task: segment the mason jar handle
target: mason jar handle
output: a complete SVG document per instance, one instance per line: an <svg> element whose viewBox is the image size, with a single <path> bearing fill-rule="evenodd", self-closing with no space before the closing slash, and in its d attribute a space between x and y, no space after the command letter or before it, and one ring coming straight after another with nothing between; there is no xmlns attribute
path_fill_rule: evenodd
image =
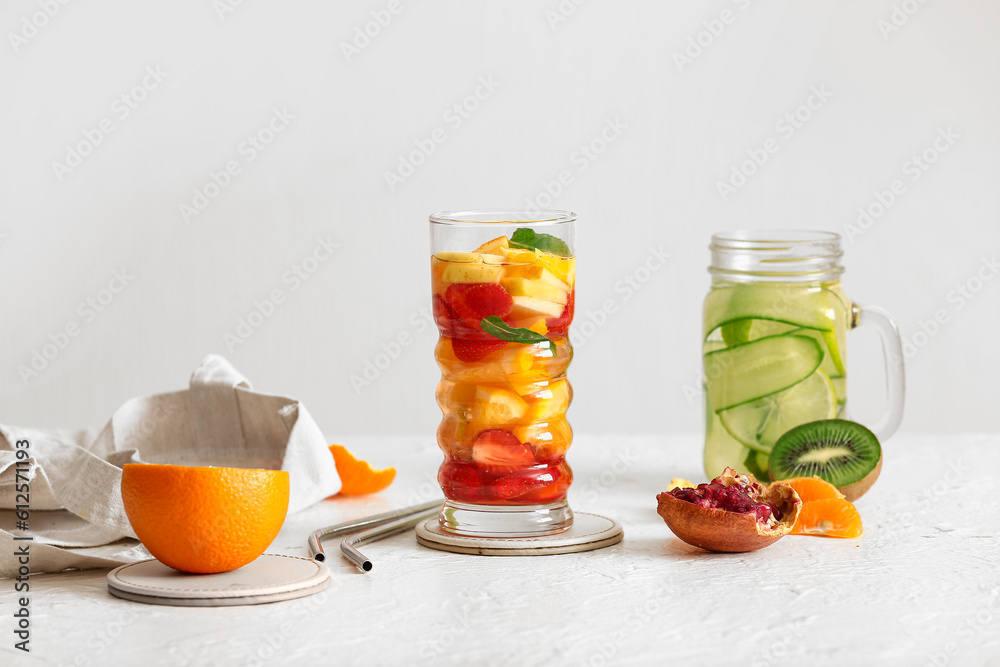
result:
<svg viewBox="0 0 1000 667"><path fill-rule="evenodd" d="M870 428L880 441L884 441L895 433L902 420L905 398L905 376L903 355L900 336L897 325L886 310L877 306L864 306L854 305L856 326L871 325L878 333L881 340L885 366L887 397L887 408L881 418Z"/></svg>

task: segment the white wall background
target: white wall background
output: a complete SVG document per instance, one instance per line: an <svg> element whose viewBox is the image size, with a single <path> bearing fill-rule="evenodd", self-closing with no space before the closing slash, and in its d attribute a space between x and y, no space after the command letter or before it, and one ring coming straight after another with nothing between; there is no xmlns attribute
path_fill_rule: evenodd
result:
<svg viewBox="0 0 1000 667"><path fill-rule="evenodd" d="M434 334L418 321L429 300L427 213L447 208L523 206L566 170L570 181L551 205L579 212L578 324L612 298L619 310L580 347L570 373L578 396L570 415L577 432L695 432L702 428L701 404L684 396L698 382L701 303L709 285L707 241L714 230L789 226L843 231L898 178L905 189L874 223L846 243L846 290L857 302L882 304L896 315L905 338L919 344L908 364L909 404L903 430L941 432L996 430L1000 277L977 283L983 261L1000 250L1000 41L1000 5L989 0L882 0L651 2L615 1L399 2L390 22L348 61L343 49L388 2L245 1L234 7L217 2L73 2L41 15L45 0L0 2L0 367L0 421L24 425L100 425L130 396L180 388L206 352L223 352L262 390L300 396L332 440L364 433L431 434L436 426ZM856 418L874 418L882 404L877 338L860 330L852 335L850 393ZM780 149L725 201L716 183L770 137ZM185 222L179 208L232 159L241 169L202 212ZM231 350L224 337L276 288L286 299L245 342ZM392 191L384 176L438 127L446 140ZM370 385L356 390L350 380L403 331L413 340ZM672 259L629 298L614 286L661 246ZM311 255L320 236L340 245L298 288L283 275ZM252 161L239 146L268 125L275 108L295 116ZM107 119L114 129L60 180L54 166ZM905 164L949 128L958 137L916 181ZM807 101L814 86L832 94L789 138L775 123ZM67 326L80 328L36 375L24 380L18 370ZM135 277L100 313L79 309L122 269ZM625 128L585 170L578 148L597 138L610 120ZM125 117L122 101L153 67L166 74ZM475 94L482 78L497 83L459 124L448 110ZM699 38L706 47L682 68L674 57ZM938 310L948 318L930 337L917 332ZM968 301L948 292L969 281L980 290Z"/></svg>

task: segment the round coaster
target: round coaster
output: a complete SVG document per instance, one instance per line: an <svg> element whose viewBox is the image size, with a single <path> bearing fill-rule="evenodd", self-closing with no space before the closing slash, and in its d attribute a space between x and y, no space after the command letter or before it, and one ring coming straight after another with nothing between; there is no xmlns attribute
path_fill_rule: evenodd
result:
<svg viewBox="0 0 1000 667"><path fill-rule="evenodd" d="M253 562L234 571L212 574L195 574L179 572L153 559L120 566L107 574L108 590L113 596L142 603L181 606L231 606L260 604L302 598L326 589L330 581L330 572L326 565L310 559L274 554L264 554Z"/></svg>
<svg viewBox="0 0 1000 667"><path fill-rule="evenodd" d="M434 549L458 553L494 556L530 556L582 552L601 548L618 543L623 539L623 528L617 521L603 516L575 511L572 526L566 531L552 535L522 538L491 538L458 536L442 531L437 516L416 525L417 540L419 544Z"/></svg>

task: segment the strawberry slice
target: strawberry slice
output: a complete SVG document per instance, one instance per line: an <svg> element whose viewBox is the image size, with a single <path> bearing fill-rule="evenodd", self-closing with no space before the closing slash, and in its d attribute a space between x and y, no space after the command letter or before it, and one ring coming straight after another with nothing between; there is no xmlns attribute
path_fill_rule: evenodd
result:
<svg viewBox="0 0 1000 667"><path fill-rule="evenodd" d="M534 455L531 449L509 431L500 429L489 429L481 432L474 441L472 452L473 461L478 465L496 472L507 471L525 467L534 464Z"/></svg>
<svg viewBox="0 0 1000 667"><path fill-rule="evenodd" d="M435 293L433 301L433 314L435 322L442 336L451 337L455 334L455 323L458 318L442 296Z"/></svg>
<svg viewBox="0 0 1000 667"><path fill-rule="evenodd" d="M449 286L445 294L445 298L454 313L459 317L478 328L481 320L486 317L493 316L505 317L509 314L513 306L513 301L511 296L501 285L493 283L476 283L472 284L454 284Z"/></svg>
<svg viewBox="0 0 1000 667"><path fill-rule="evenodd" d="M569 327L574 315L575 288L569 293L567 302L558 318L550 318L546 320L546 324L549 336L565 336L568 332Z"/></svg>
<svg viewBox="0 0 1000 667"><path fill-rule="evenodd" d="M564 499L572 480L572 473L564 462L559 464L542 466L514 472L495 480L491 486L492 495L495 499L519 504L547 504Z"/></svg>
<svg viewBox="0 0 1000 667"><path fill-rule="evenodd" d="M452 338L451 340L454 353L457 358L464 362L474 362L482 359L492 352L501 349L506 345L506 341L495 339L487 335L487 339L483 340L472 340L464 338Z"/></svg>

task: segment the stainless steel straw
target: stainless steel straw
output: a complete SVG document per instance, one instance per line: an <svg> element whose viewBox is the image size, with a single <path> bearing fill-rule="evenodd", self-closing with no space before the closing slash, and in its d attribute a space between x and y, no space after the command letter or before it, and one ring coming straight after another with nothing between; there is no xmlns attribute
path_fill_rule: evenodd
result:
<svg viewBox="0 0 1000 667"><path fill-rule="evenodd" d="M439 499L433 501L343 523L323 528L316 531L309 537L308 541L313 558L318 561L324 561L326 557L321 541L326 539L348 534L352 535L341 543L341 553L365 572L372 570L372 562L354 547L384 538L412 527L422 520L433 516L440 510L443 500Z"/></svg>

